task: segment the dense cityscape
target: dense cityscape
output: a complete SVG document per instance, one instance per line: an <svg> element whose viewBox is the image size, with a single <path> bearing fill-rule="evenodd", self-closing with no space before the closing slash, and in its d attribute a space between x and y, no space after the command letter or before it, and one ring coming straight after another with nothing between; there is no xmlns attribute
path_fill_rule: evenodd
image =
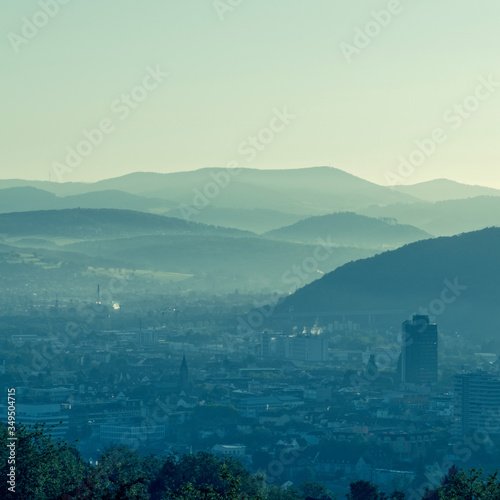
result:
<svg viewBox="0 0 500 500"><path fill-rule="evenodd" d="M142 455L194 454L201 452L237 459L253 473L264 474L268 484L293 487L309 482L321 483L341 498L353 481L366 480L378 485L383 491L404 490L410 498L421 498L427 489L435 489L453 466L471 468L480 466L493 473L498 463L500 384L497 356L488 345L468 346L457 332L444 332L426 315L415 315L400 325L396 314L335 314L317 319L314 327L297 331L262 328L250 331L239 327L245 306L250 297L235 293L225 296L165 296L150 304L147 310L125 296L118 309L116 297L103 299L109 290L96 288L94 301L71 304L59 299L50 304L33 302L27 307L11 306L2 313L2 386L15 387L17 422L27 425L46 423L48 434L75 443L83 458L92 464L108 446L124 446Z"/></svg>

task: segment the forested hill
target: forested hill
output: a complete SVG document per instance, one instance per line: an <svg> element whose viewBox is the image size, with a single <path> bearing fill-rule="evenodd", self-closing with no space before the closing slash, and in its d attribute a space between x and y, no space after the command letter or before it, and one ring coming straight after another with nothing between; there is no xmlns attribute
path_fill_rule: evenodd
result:
<svg viewBox="0 0 500 500"><path fill-rule="evenodd" d="M295 224L268 232L265 236L275 239L308 243L316 241L318 237L328 238L333 244L358 246L366 248L391 247L431 237L431 235L413 226L398 224L394 219L381 219L360 215L350 212L340 212L331 214L311 217L297 222Z"/></svg>
<svg viewBox="0 0 500 500"><path fill-rule="evenodd" d="M483 230L454 236L421 241L365 259L348 263L301 289L289 297L278 307L278 311L285 312L291 308L298 313L313 313L323 311L348 310L401 310L409 314L421 308L430 310L430 314L437 313L439 321L451 326L456 325L481 334L498 332L500 293L498 285L500 278L500 228L488 228Z"/></svg>
<svg viewBox="0 0 500 500"><path fill-rule="evenodd" d="M82 238L121 236L128 236L144 234L170 234L174 233L191 234L213 234L229 236L246 236L251 234L240 230L222 228L188 221L176 218L127 210L105 209L66 209L64 210L49 210L29 212L20 212L0 214L0 233L4 236L60 236Z"/></svg>

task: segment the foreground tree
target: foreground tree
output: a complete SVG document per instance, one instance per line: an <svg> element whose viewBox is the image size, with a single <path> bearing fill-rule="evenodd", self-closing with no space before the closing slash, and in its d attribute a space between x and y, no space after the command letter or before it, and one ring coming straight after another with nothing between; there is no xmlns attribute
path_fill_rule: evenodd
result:
<svg viewBox="0 0 500 500"><path fill-rule="evenodd" d="M328 494L328 490L326 486L320 483L309 481L301 484L299 488L304 498L312 498L320 500L330 500L331 496Z"/></svg>
<svg viewBox="0 0 500 500"><path fill-rule="evenodd" d="M74 488L68 491L64 499L91 500L95 499L110 500L128 499L141 500L149 500L148 486L160 469L161 461L156 457L152 456L143 458L123 446L108 448L104 453L98 465L88 465L84 479Z"/></svg>
<svg viewBox="0 0 500 500"><path fill-rule="evenodd" d="M384 493L379 491L378 486L375 485L368 481L361 480L350 483L350 492L345 496L349 500L404 500L406 495L402 492L397 490L388 496Z"/></svg>
<svg viewBox="0 0 500 500"><path fill-rule="evenodd" d="M359 480L350 484L350 492L345 496L349 500L381 500L385 498L383 494L381 495L376 485L374 485L367 481Z"/></svg>
<svg viewBox="0 0 500 500"><path fill-rule="evenodd" d="M44 426L38 425L28 428L21 425L16 426L14 435L17 441L9 441L9 432L7 427L2 425L0 429L0 440L3 444L0 450L1 470L2 481L0 481L0 498L5 499L14 498L18 500L47 500L52 499L74 488L84 479L86 467L78 452L66 442L54 439L46 430ZM8 489L11 485L4 479L9 474L11 466L15 467L15 484L14 491ZM5 444L15 442L15 462L9 464L10 450Z"/></svg>
<svg viewBox="0 0 500 500"><path fill-rule="evenodd" d="M500 484L498 480L498 472L485 476L483 470L472 469L468 471L461 470L452 475L448 475L446 480L443 485L436 492L438 495L439 500L491 500L500 498Z"/></svg>
<svg viewBox="0 0 500 500"><path fill-rule="evenodd" d="M264 476L254 476L239 462L231 458L224 459L205 452L201 452L193 455L184 455L180 457L171 456L167 458L149 488L152 500L183 498L231 499L235 498L259 498L264 488Z"/></svg>
<svg viewBox="0 0 500 500"><path fill-rule="evenodd" d="M86 464L72 444L52 438L43 426L27 427L19 426L14 433L15 441L8 439L13 437L6 425L0 425L0 439L7 445L0 449L1 473L5 479L0 484L0 498L27 500L119 500L123 499L148 500L190 499L195 500L301 500L310 499L331 500L327 488L319 483L307 482L296 488L283 489L278 486L266 486L264 475L252 475L239 461L229 458L222 458L202 452L196 454L158 458L154 456L144 458L124 447L112 447L106 450L97 465ZM483 470L459 470L453 467L436 490L425 494L423 500L487 500L500 499L500 484L498 473L485 474ZM367 481L351 482L347 500L405 500L405 494L396 490L389 496L379 491L377 486ZM12 477L15 471L15 486Z"/></svg>

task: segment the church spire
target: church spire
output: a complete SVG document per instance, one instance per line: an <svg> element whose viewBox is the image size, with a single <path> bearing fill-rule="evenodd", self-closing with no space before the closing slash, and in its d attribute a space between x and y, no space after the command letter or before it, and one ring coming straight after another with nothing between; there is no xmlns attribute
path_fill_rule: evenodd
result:
<svg viewBox="0 0 500 500"><path fill-rule="evenodd" d="M183 355L182 363L181 363L179 375L180 375L179 380L179 386L181 390L185 390L188 388L189 382L189 372L186 360L185 355Z"/></svg>

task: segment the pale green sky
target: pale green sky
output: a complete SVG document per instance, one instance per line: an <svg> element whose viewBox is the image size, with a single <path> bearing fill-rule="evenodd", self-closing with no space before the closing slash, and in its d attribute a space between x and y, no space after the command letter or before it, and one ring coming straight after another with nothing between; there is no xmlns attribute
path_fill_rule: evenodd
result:
<svg viewBox="0 0 500 500"><path fill-rule="evenodd" d="M45 23L40 5L58 0L3 1L0 22L2 73L0 82L2 105L0 178L48 179L55 162L65 163L66 147L76 148L83 138L81 130L95 128L102 119L110 119L114 130L80 164L64 174L63 181L92 181L141 170L167 172L225 165L231 160L253 168L294 168L329 164L380 184L387 184L387 172L396 173L400 155L409 156L416 148L415 141L430 137L435 128L442 128L447 138L409 175L398 176L403 184L441 177L500 188L499 150L500 85L479 101L472 99L480 77L500 82L498 50L500 43L500 3L496 0L461 1L403 0L387 26L348 63L340 47L342 43L353 44L355 29L373 21L372 12L387 8L398 0L244 0L220 21L213 0L70 0L29 39L20 42L25 18ZM142 82L147 68L158 66L171 74L124 118L111 104ZM268 126L275 112L284 108L297 117L260 150L252 162L238 151L241 143ZM459 120L455 111L446 112L469 97L469 109L478 108ZM219 4L238 4L237 0L219 0Z"/></svg>

